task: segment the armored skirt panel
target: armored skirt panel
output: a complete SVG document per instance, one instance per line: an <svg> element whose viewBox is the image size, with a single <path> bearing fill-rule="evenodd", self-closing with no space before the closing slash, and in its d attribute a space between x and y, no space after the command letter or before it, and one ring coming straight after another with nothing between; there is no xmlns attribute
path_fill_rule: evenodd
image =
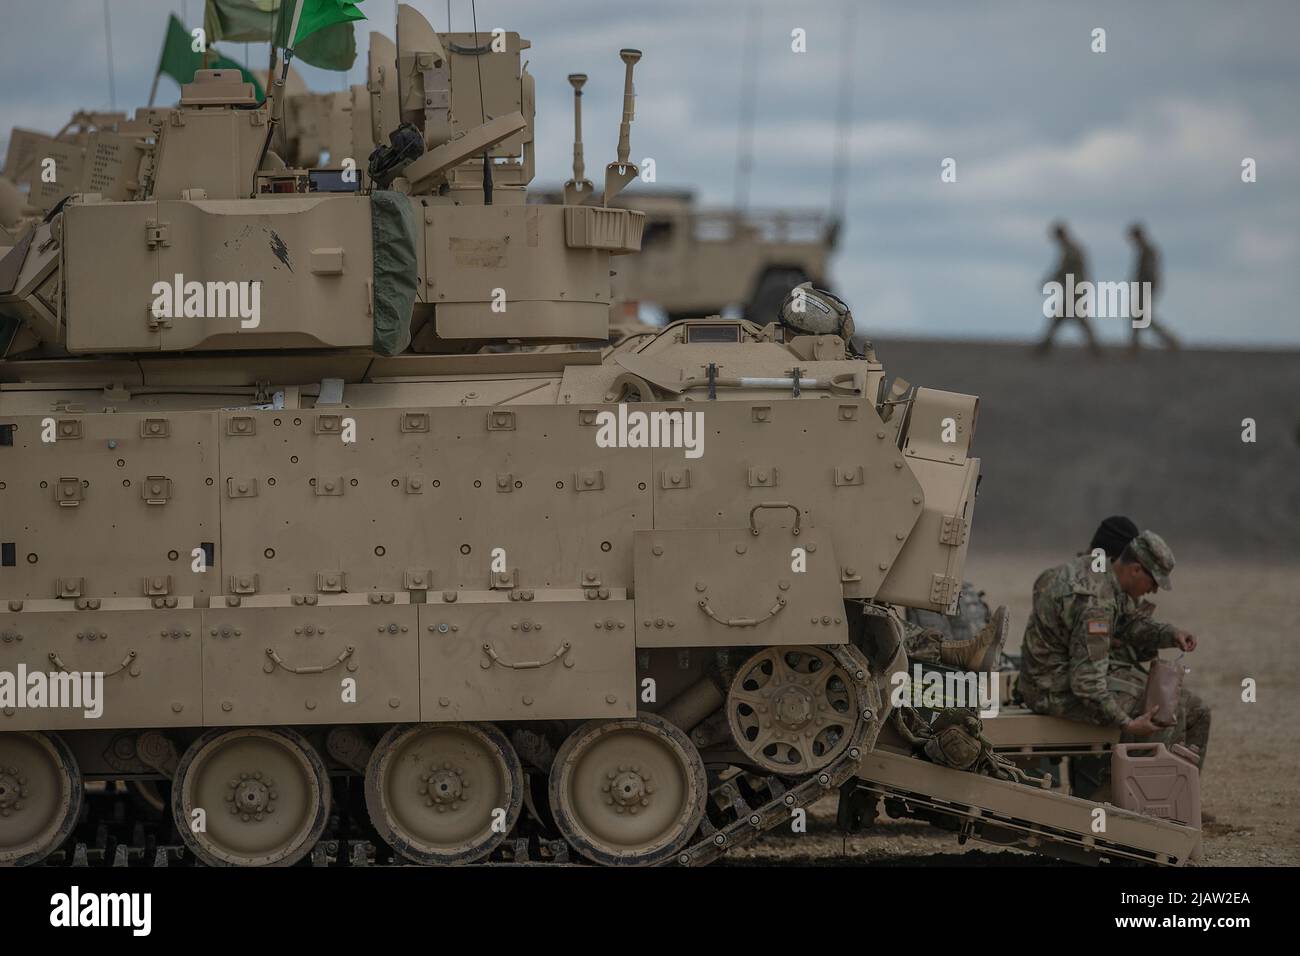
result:
<svg viewBox="0 0 1300 956"><path fill-rule="evenodd" d="M103 675L103 713L5 706L0 730L618 717L636 712L636 648L840 644L847 639L843 597L874 597L928 509L949 510L959 502L929 502L869 405L854 401L810 400L754 406L744 401L633 406L637 412L700 416L692 446L674 442L676 432L607 428L619 406L273 409L16 416L0 499L16 561L0 570L0 670ZM953 550L925 541L931 560L915 577L914 589L926 592Z"/></svg>

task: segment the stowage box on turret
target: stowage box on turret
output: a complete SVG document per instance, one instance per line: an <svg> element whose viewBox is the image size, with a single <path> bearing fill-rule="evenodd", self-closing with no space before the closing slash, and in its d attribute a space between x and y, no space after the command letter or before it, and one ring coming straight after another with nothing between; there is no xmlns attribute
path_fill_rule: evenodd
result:
<svg viewBox="0 0 1300 956"><path fill-rule="evenodd" d="M331 156L331 169L292 168L267 147L279 106L259 107L235 73L200 71L175 108L158 110L100 191L73 193L25 231L0 268L0 863L36 863L62 847L77 823L88 781L121 785L170 816L187 849L209 865L290 865L310 855L332 820L366 820L399 858L425 863L477 861L541 833L551 854L611 864L704 863L850 779L889 711L888 675L903 668L897 605L947 611L958 598L979 464L970 454L977 399L924 388L886 390L883 367L840 334L808 334L780 321L687 320L606 350L502 348L606 340L612 268L639 248L643 214L609 203L638 172L629 157L634 51L624 50L626 94L618 155L599 182L555 205L525 204L533 167L533 80L519 64L527 40L435 33L413 8L401 6L397 44L373 34L368 85L350 96L369 113L361 156Z"/></svg>

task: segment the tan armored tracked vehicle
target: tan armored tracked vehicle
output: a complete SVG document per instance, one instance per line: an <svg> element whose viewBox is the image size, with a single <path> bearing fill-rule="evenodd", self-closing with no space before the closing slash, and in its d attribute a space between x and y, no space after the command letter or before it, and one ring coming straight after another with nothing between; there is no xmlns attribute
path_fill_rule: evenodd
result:
<svg viewBox="0 0 1300 956"><path fill-rule="evenodd" d="M527 41L508 33L503 53L471 34L436 34L412 7L401 6L398 45L372 45L367 108L386 141L356 182L262 157L272 119L235 74L202 71L103 189L73 194L0 262L0 863L82 858L80 828L142 832L85 840L123 864L178 838L208 865L272 865L379 857L432 864L535 855L615 864L706 863L842 785L995 840L1086 855L1183 862L1200 834L1191 828L1113 809L1108 835L1092 833L1092 803L926 763L886 729L892 676L905 666L895 605L950 610L961 581L980 462L970 456L977 399L923 387L887 393L881 363L848 351L844 337L729 319L688 320L601 351L479 352L486 345L602 342L608 337L611 256L636 253L646 217L608 203L638 172L629 159L634 51L626 50L625 108L617 161L569 203L532 206L533 79L519 65ZM90 787L130 786L169 819L96 817Z"/></svg>

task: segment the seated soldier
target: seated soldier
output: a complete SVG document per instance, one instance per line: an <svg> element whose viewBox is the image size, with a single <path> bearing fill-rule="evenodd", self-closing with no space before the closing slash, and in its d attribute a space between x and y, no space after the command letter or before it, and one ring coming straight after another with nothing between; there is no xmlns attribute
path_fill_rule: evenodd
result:
<svg viewBox="0 0 1300 956"><path fill-rule="evenodd" d="M1126 597L1124 612L1111 642L1111 659L1107 679L1108 688L1127 712L1135 712L1145 696L1150 661L1158 656L1159 647L1176 646L1170 643L1159 643L1168 625L1148 624L1156 606L1144 598L1135 603ZM1186 744L1199 752L1203 767L1210 725L1210 710L1199 697L1182 688L1179 697L1176 722L1153 737L1142 738L1170 744L1176 743ZM1102 521L1089 545L1089 553L1101 549L1112 562L1138 534L1138 527L1126 516L1112 516ZM1138 739L1129 732L1121 737L1123 742L1134 742Z"/></svg>
<svg viewBox="0 0 1300 956"><path fill-rule="evenodd" d="M1026 626L1018 688L1026 704L1036 712L1122 728L1123 739L1186 743L1200 750L1202 764L1208 739L1209 713L1201 701L1183 690L1177 724L1162 727L1155 722L1156 708L1141 712L1146 678L1140 662L1153 658L1161 647L1175 647L1192 652L1197 639L1188 632L1151 620L1153 605L1139 600L1161 587L1169 588L1174 559L1165 541L1150 530L1137 535L1107 567L1089 552L1066 564L1043 573L1035 583L1032 612Z"/></svg>

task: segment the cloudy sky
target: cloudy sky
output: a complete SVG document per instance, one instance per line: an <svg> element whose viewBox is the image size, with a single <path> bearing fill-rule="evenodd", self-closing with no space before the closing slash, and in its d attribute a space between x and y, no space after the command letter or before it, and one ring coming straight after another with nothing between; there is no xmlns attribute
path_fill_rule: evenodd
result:
<svg viewBox="0 0 1300 956"><path fill-rule="evenodd" d="M1229 3L1180 0L979 3L884 0L857 3L849 63L842 58L845 9L840 1L642 0L478 0L478 27L517 30L534 43L527 55L538 89L538 182L555 183L569 177L572 95L565 74L588 72L584 121L588 175L613 158L621 100L620 46L641 48L632 154L655 159L659 186L691 187L707 205L733 200L741 95L741 63L753 10L759 9L752 207L829 206L840 74L852 71L851 158L845 232L830 275L866 333L1027 339L1043 330L1041 279L1054 261L1046 225L1063 216L1082 239L1097 280L1128 280L1132 257L1123 229L1141 218L1162 250L1167 274L1158 314L1194 344L1300 345L1293 284L1300 275L1300 3L1288 0ZM103 0L4 0L0 50L0 149L13 125L53 131L77 108L110 106ZM169 10L199 22L203 0L109 0L115 101L119 109L146 101ZM365 82L361 59L348 78L307 68L303 75L315 90ZM392 0L363 0L374 27L392 34ZM446 29L446 0L414 4L440 29ZM452 28L470 29L470 0L452 0ZM1100 337L1118 342L1127 334L1122 320L1101 320ZM940 163L956 159L957 183L940 182ZM1258 182L1241 182L1242 159L1257 161ZM267 62L265 45L250 45L246 53L255 67ZM1106 29L1106 53L1091 52L1093 29ZM807 53L791 51L793 29L806 31ZM174 102L177 87L164 77L159 102ZM243 61L244 44L224 51Z"/></svg>

